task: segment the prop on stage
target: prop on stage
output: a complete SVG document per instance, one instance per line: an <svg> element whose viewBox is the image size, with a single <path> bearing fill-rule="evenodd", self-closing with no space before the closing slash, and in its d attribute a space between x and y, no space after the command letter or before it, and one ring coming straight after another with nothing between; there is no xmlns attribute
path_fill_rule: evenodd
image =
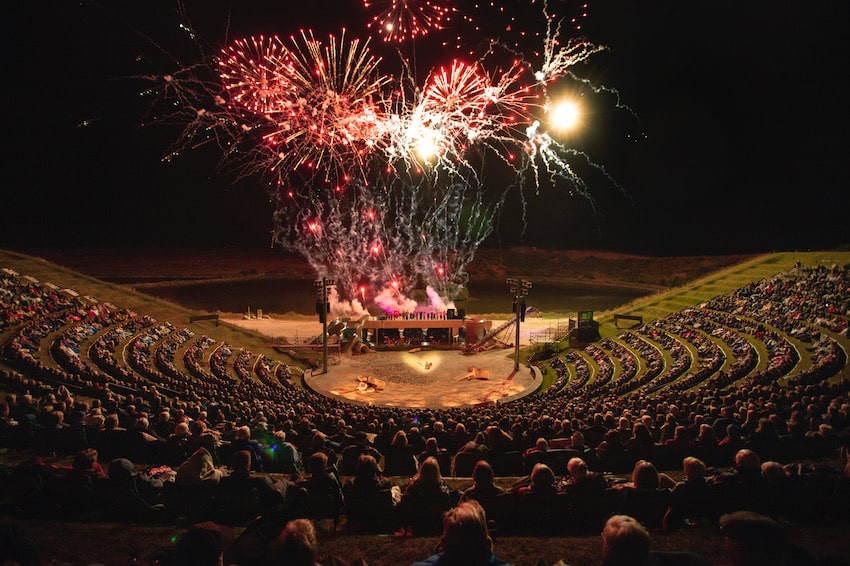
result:
<svg viewBox="0 0 850 566"><path fill-rule="evenodd" d="M357 391L362 392L368 392L372 390L377 391L385 388L386 382L383 380L378 379L371 376L366 376L358 375L357 378L358 384Z"/></svg>
<svg viewBox="0 0 850 566"><path fill-rule="evenodd" d="M468 373L460 380L468 380L472 379L487 380L490 378L490 371L485 369L478 368L471 366L468 369Z"/></svg>

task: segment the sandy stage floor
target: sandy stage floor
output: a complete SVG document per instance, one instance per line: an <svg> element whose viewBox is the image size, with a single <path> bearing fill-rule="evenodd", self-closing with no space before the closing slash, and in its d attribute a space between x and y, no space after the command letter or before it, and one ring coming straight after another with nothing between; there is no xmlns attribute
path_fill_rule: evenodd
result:
<svg viewBox="0 0 850 566"><path fill-rule="evenodd" d="M375 352L356 355L342 353L338 359L331 355L327 374L312 374L308 371L305 377L306 383L317 392L354 403L383 406L445 408L503 402L532 393L540 385L541 377L522 363L518 372L514 373L513 348L503 348L467 355L458 350L422 350L410 352ZM256 319L228 319L226 322L255 330L271 337L282 336L307 338L321 334L322 325L314 320ZM521 324L520 344L527 345L531 333L552 325L553 321L534 319ZM494 329L503 321L493 321Z"/></svg>
<svg viewBox="0 0 850 566"><path fill-rule="evenodd" d="M328 374L305 375L306 383L317 392L356 403L391 406L443 408L503 402L529 394L539 386L540 378L526 366L520 365L520 370L514 374L513 350L498 350L467 355L455 350L424 350L415 352L379 352L357 355L342 355L338 365L329 366Z"/></svg>

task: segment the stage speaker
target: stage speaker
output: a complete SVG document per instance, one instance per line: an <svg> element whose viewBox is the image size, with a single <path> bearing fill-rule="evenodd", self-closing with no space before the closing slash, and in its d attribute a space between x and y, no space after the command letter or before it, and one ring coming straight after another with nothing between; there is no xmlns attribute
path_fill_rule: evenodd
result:
<svg viewBox="0 0 850 566"><path fill-rule="evenodd" d="M446 311L446 318L452 320L450 319L455 319L456 315L456 310L452 308L448 308Z"/></svg>

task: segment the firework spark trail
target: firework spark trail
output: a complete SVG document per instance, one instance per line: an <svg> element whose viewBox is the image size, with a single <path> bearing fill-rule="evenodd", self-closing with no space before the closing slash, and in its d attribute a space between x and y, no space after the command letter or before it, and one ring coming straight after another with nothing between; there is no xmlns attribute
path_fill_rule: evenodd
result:
<svg viewBox="0 0 850 566"><path fill-rule="evenodd" d="M459 183L446 187L432 185L424 180L410 187L396 178L384 187L355 186L340 198L326 199L292 196L291 209L284 204L277 206L275 242L306 257L318 274L334 276L341 297L350 298L359 296L364 285L370 295L398 296L415 288L422 278L447 296L469 280L466 268L473 258L477 247L492 232L495 209L483 203L481 187Z"/></svg>
<svg viewBox="0 0 850 566"><path fill-rule="evenodd" d="M433 30L439 30L445 25L453 10L449 5L448 0L364 0L364 8L369 9L375 8L376 12L366 27L373 30L386 42L403 42L423 37Z"/></svg>
<svg viewBox="0 0 850 566"><path fill-rule="evenodd" d="M372 55L366 42L330 36L326 43L316 40L310 32L302 32L300 39L291 38L292 47L272 61L287 91L282 105L266 114L276 124L271 131L264 133L263 140L271 147L278 148L278 158L272 166L282 179L292 171L305 167L318 175L320 170L325 170L324 180L337 185L346 183L352 175L364 169L371 155L380 120L378 100L382 97L382 89L389 81L388 77L380 76L377 71L380 59Z"/></svg>
<svg viewBox="0 0 850 566"><path fill-rule="evenodd" d="M250 112L258 114L280 111L285 102L289 87L279 69L281 62L287 59L288 51L276 37L260 36L237 40L231 45L225 48L218 63L221 80L230 100L245 107Z"/></svg>

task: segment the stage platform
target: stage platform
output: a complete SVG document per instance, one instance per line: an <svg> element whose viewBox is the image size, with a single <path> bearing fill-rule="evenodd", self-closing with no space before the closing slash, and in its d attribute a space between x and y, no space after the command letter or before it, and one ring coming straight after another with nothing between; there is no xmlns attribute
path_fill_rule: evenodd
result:
<svg viewBox="0 0 850 566"><path fill-rule="evenodd" d="M501 349L466 355L458 350L444 350L415 348L409 351L376 352L354 355L342 355L339 364L329 366L327 374L305 374L305 383L317 393L355 404L395 407L431 408L436 409L502 403L526 396L536 391L543 379L535 369L521 364L519 372L514 373L513 349Z"/></svg>

